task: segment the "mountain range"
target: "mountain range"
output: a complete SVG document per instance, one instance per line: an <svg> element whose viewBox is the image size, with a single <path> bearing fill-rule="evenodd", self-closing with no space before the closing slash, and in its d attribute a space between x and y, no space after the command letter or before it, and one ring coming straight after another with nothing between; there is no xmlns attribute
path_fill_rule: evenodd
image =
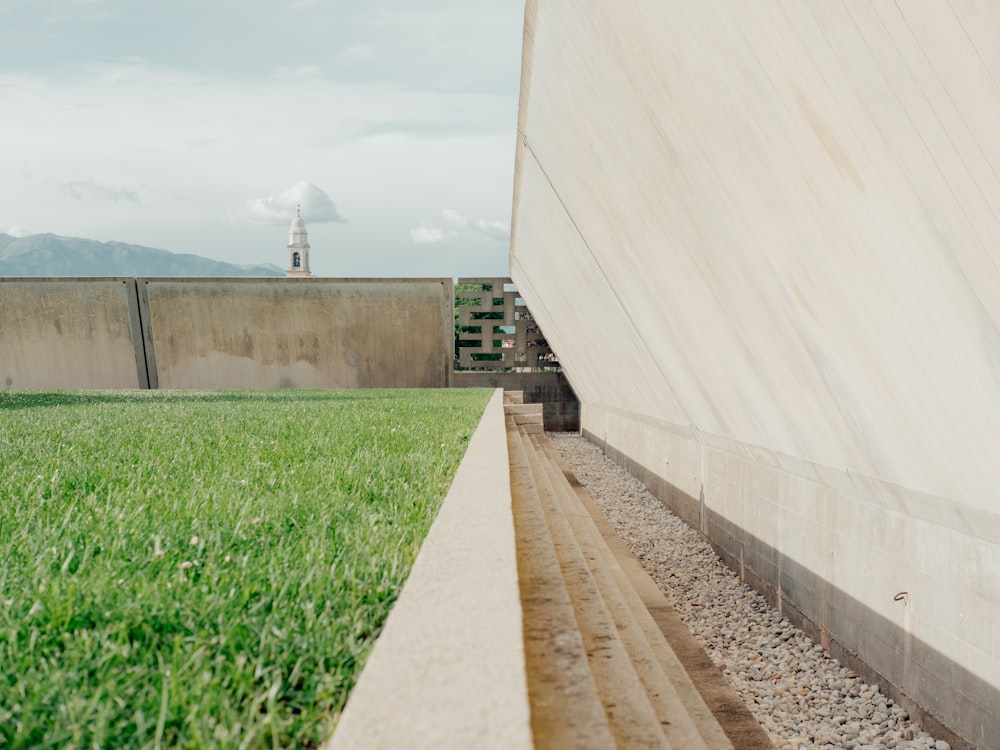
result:
<svg viewBox="0 0 1000 750"><path fill-rule="evenodd" d="M15 237L0 232L0 276L143 276L152 277L175 276L285 276L284 270L272 264L240 265L218 261L196 255L175 253L164 250L119 242L101 242L87 239L46 234Z"/></svg>

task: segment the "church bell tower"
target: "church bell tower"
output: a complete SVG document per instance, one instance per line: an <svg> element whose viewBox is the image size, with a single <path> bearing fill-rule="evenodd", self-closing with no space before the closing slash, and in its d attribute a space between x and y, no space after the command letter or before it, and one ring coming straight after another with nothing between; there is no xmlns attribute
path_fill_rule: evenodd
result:
<svg viewBox="0 0 1000 750"><path fill-rule="evenodd" d="M306 230L305 223L301 216L301 205L297 209L297 215L292 221L289 233L288 256L288 265L286 271L286 277L310 277L311 273L309 269L309 253L308 234Z"/></svg>

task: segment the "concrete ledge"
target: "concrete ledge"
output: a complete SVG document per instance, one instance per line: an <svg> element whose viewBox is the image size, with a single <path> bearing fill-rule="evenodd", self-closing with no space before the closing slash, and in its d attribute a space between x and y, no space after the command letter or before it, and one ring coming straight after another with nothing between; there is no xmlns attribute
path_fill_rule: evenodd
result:
<svg viewBox="0 0 1000 750"><path fill-rule="evenodd" d="M508 404L506 407L506 412L511 415L518 416L531 416L540 419L543 413L543 404L527 404L521 403L519 404Z"/></svg>
<svg viewBox="0 0 1000 750"><path fill-rule="evenodd" d="M521 426L531 425L537 426L539 432L543 431L544 420L543 419L543 408L542 404L507 404L505 408L507 415L511 417L516 425Z"/></svg>
<svg viewBox="0 0 1000 750"><path fill-rule="evenodd" d="M488 404L439 513L423 545L402 592L351 695L332 738L325 745L326 750L381 748L529 748L533 747L530 722L507 447L501 389L497 390Z"/></svg>

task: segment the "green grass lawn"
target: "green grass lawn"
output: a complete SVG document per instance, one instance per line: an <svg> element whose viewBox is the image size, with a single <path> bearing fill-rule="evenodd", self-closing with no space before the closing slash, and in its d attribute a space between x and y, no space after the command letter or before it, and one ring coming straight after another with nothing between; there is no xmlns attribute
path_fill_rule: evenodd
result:
<svg viewBox="0 0 1000 750"><path fill-rule="evenodd" d="M482 390L356 391L0 393L0 748L185 747L315 747L328 735L419 549L490 394Z"/></svg>

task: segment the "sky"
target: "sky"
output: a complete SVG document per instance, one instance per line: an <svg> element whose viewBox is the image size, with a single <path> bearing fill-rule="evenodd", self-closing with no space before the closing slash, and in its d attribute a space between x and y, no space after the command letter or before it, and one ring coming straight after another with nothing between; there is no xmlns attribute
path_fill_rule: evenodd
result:
<svg viewBox="0 0 1000 750"><path fill-rule="evenodd" d="M287 265L288 226L299 203L309 233L311 270L318 276L507 276L524 0L251 0L0 0L0 232L20 236L41 233L132 243L238 263Z"/></svg>

